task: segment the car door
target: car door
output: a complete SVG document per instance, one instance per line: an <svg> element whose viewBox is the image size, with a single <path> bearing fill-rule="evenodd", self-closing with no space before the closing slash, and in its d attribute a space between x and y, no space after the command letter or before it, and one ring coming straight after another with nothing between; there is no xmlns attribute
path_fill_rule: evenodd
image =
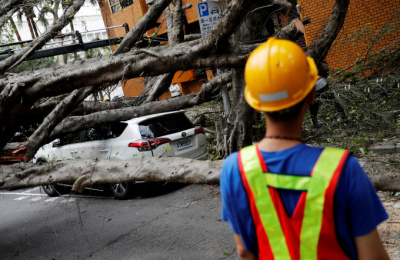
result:
<svg viewBox="0 0 400 260"><path fill-rule="evenodd" d="M72 133L64 136L60 138L59 142L53 142L51 147L46 155L47 159L49 160L53 160L57 161L64 160L77 159L79 154L78 155L79 151L80 143L83 137L83 132L80 132L76 133Z"/></svg>
<svg viewBox="0 0 400 260"><path fill-rule="evenodd" d="M82 159L108 159L110 155L110 149L106 145L106 133L104 128L100 126L101 127L90 128L85 130L83 142L80 144L79 151L79 157Z"/></svg>

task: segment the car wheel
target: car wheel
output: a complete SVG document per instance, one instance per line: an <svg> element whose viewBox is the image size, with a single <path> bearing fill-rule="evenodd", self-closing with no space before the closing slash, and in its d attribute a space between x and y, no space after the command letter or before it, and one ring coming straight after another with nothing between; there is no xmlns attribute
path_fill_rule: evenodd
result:
<svg viewBox="0 0 400 260"><path fill-rule="evenodd" d="M114 198L123 200L124 199L128 199L132 197L133 193L133 183L127 182L122 182L124 183L119 183L111 184L111 192Z"/></svg>
<svg viewBox="0 0 400 260"><path fill-rule="evenodd" d="M58 187L60 186L54 185L46 185L42 186L42 187L46 194L47 194L51 197L53 197L60 196L62 193L62 188Z"/></svg>

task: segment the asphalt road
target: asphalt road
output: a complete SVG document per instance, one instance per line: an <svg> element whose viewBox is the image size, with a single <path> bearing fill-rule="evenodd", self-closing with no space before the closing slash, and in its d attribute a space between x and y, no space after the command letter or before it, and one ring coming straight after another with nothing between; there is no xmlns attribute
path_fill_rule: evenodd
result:
<svg viewBox="0 0 400 260"><path fill-rule="evenodd" d="M75 196L64 195L60 197L50 198L39 188L11 191L0 191L0 259L143 259L237 259L233 236L227 223L220 220L221 199L218 186L202 185L191 185L187 186L172 184L157 188L143 184L140 197L124 201L116 201L105 193L91 194Z"/></svg>

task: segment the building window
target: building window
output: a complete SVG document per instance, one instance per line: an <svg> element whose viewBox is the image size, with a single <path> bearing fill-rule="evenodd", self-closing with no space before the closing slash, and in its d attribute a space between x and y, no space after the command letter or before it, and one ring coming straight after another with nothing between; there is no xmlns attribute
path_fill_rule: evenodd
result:
<svg viewBox="0 0 400 260"><path fill-rule="evenodd" d="M109 1L112 12L113 13L115 13L122 10L123 9L133 4L133 0L111 0Z"/></svg>

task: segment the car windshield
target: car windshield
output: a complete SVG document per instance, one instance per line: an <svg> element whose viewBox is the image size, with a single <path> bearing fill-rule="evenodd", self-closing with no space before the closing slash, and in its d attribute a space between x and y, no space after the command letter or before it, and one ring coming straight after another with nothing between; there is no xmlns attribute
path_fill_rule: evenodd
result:
<svg viewBox="0 0 400 260"><path fill-rule="evenodd" d="M155 138L169 134L178 132L186 130L194 127L192 122L182 113L177 114L172 114L161 117L154 118L144 121L139 124L139 128L142 138L146 139L151 138Z"/></svg>

